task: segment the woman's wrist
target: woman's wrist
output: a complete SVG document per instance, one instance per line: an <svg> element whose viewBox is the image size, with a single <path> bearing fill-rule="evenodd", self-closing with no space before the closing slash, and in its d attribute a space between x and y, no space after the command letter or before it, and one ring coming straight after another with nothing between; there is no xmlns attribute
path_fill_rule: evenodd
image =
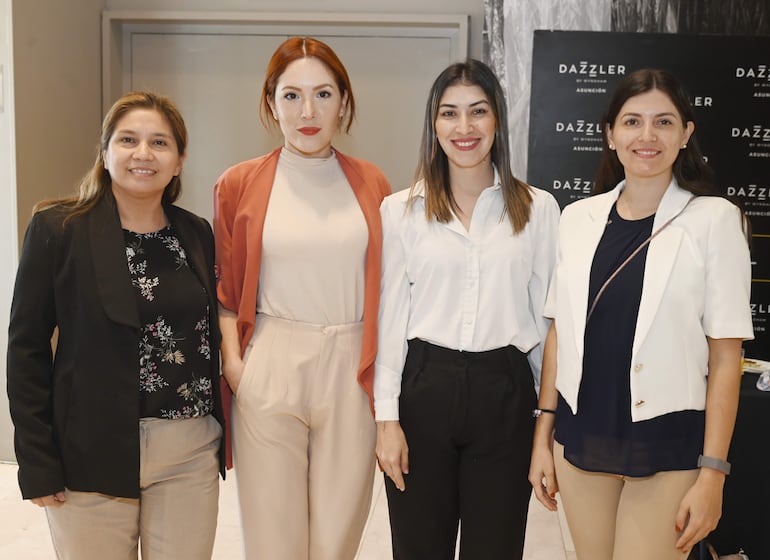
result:
<svg viewBox="0 0 770 560"><path fill-rule="evenodd" d="M729 475L731 470L731 464L726 460L704 455L699 455L697 463L697 468L708 468L722 473L725 475Z"/></svg>
<svg viewBox="0 0 770 560"><path fill-rule="evenodd" d="M532 417L537 418L541 417L544 414L549 414L553 415L557 414L555 409L547 408L535 408L532 412Z"/></svg>

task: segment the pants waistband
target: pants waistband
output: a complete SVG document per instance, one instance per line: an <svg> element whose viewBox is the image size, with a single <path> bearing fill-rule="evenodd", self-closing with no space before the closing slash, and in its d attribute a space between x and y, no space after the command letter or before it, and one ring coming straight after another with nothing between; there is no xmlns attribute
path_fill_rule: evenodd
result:
<svg viewBox="0 0 770 560"><path fill-rule="evenodd" d="M256 323L267 323L279 327L289 328L306 332L318 332L322 333L333 332L340 334L347 333L354 333L358 331L363 331L363 321L349 323L335 324L318 324L277 317L261 313L256 314Z"/></svg>
<svg viewBox="0 0 770 560"><path fill-rule="evenodd" d="M421 359L442 363L450 363L454 364L463 363L481 366L488 364L496 364L503 360L517 361L522 360L526 361L526 355L513 345L489 350L474 352L457 350L444 347L416 338L408 341L408 350L410 354Z"/></svg>

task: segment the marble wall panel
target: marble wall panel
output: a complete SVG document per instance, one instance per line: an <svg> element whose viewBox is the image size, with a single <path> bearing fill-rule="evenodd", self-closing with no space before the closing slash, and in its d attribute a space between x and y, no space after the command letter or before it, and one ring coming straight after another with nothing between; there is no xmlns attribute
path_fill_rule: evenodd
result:
<svg viewBox="0 0 770 560"><path fill-rule="evenodd" d="M582 30L610 30L610 0L487 0L485 14L491 18L503 18L488 23L486 29L490 30L489 45L498 45L489 51L490 58L486 59L498 73L508 96L509 128L511 143L512 168L515 175L522 179L526 178L533 33L537 29ZM491 32L502 30L502 44L497 44L499 37L493 38ZM501 65L504 70L498 70Z"/></svg>

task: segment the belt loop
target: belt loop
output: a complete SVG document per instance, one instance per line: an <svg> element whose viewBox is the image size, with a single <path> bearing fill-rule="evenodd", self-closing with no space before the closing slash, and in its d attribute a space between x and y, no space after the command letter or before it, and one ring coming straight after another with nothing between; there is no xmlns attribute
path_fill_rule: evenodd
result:
<svg viewBox="0 0 770 560"><path fill-rule="evenodd" d="M424 364L426 347L428 343L419 338L415 338L408 341L408 354L412 354L412 359L416 361L420 368L422 368Z"/></svg>
<svg viewBox="0 0 770 560"><path fill-rule="evenodd" d="M506 352L511 369L511 373L515 373L522 369L529 370L529 362L526 354L513 345L506 346Z"/></svg>

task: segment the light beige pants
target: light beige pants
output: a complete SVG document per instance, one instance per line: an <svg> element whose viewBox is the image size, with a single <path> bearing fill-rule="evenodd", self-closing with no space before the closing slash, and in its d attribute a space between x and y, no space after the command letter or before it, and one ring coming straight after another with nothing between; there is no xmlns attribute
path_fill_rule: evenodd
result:
<svg viewBox="0 0 770 560"><path fill-rule="evenodd" d="M140 545L143 560L210 560L213 548L218 510L219 482L218 448L222 430L215 418L207 417L176 420L151 418L140 420L140 499L119 498L92 492L65 491L66 501L61 507L45 507L58 560L137 560Z"/></svg>
<svg viewBox="0 0 770 560"><path fill-rule="evenodd" d="M674 547L680 535L675 529L675 518L681 501L698 476L698 470L674 471L661 472L649 477L630 477L585 471L575 467L564 458L564 447L555 441L554 448L555 470L564 509L578 560L684 560L687 556Z"/></svg>
<svg viewBox="0 0 770 560"><path fill-rule="evenodd" d="M356 553L369 510L373 482L375 427L367 396L356 381L362 338L361 323L332 326L315 325L280 319L259 314L253 336L245 356L246 364L233 409L232 420L235 464L243 530L245 559L250 560L352 560Z"/></svg>

